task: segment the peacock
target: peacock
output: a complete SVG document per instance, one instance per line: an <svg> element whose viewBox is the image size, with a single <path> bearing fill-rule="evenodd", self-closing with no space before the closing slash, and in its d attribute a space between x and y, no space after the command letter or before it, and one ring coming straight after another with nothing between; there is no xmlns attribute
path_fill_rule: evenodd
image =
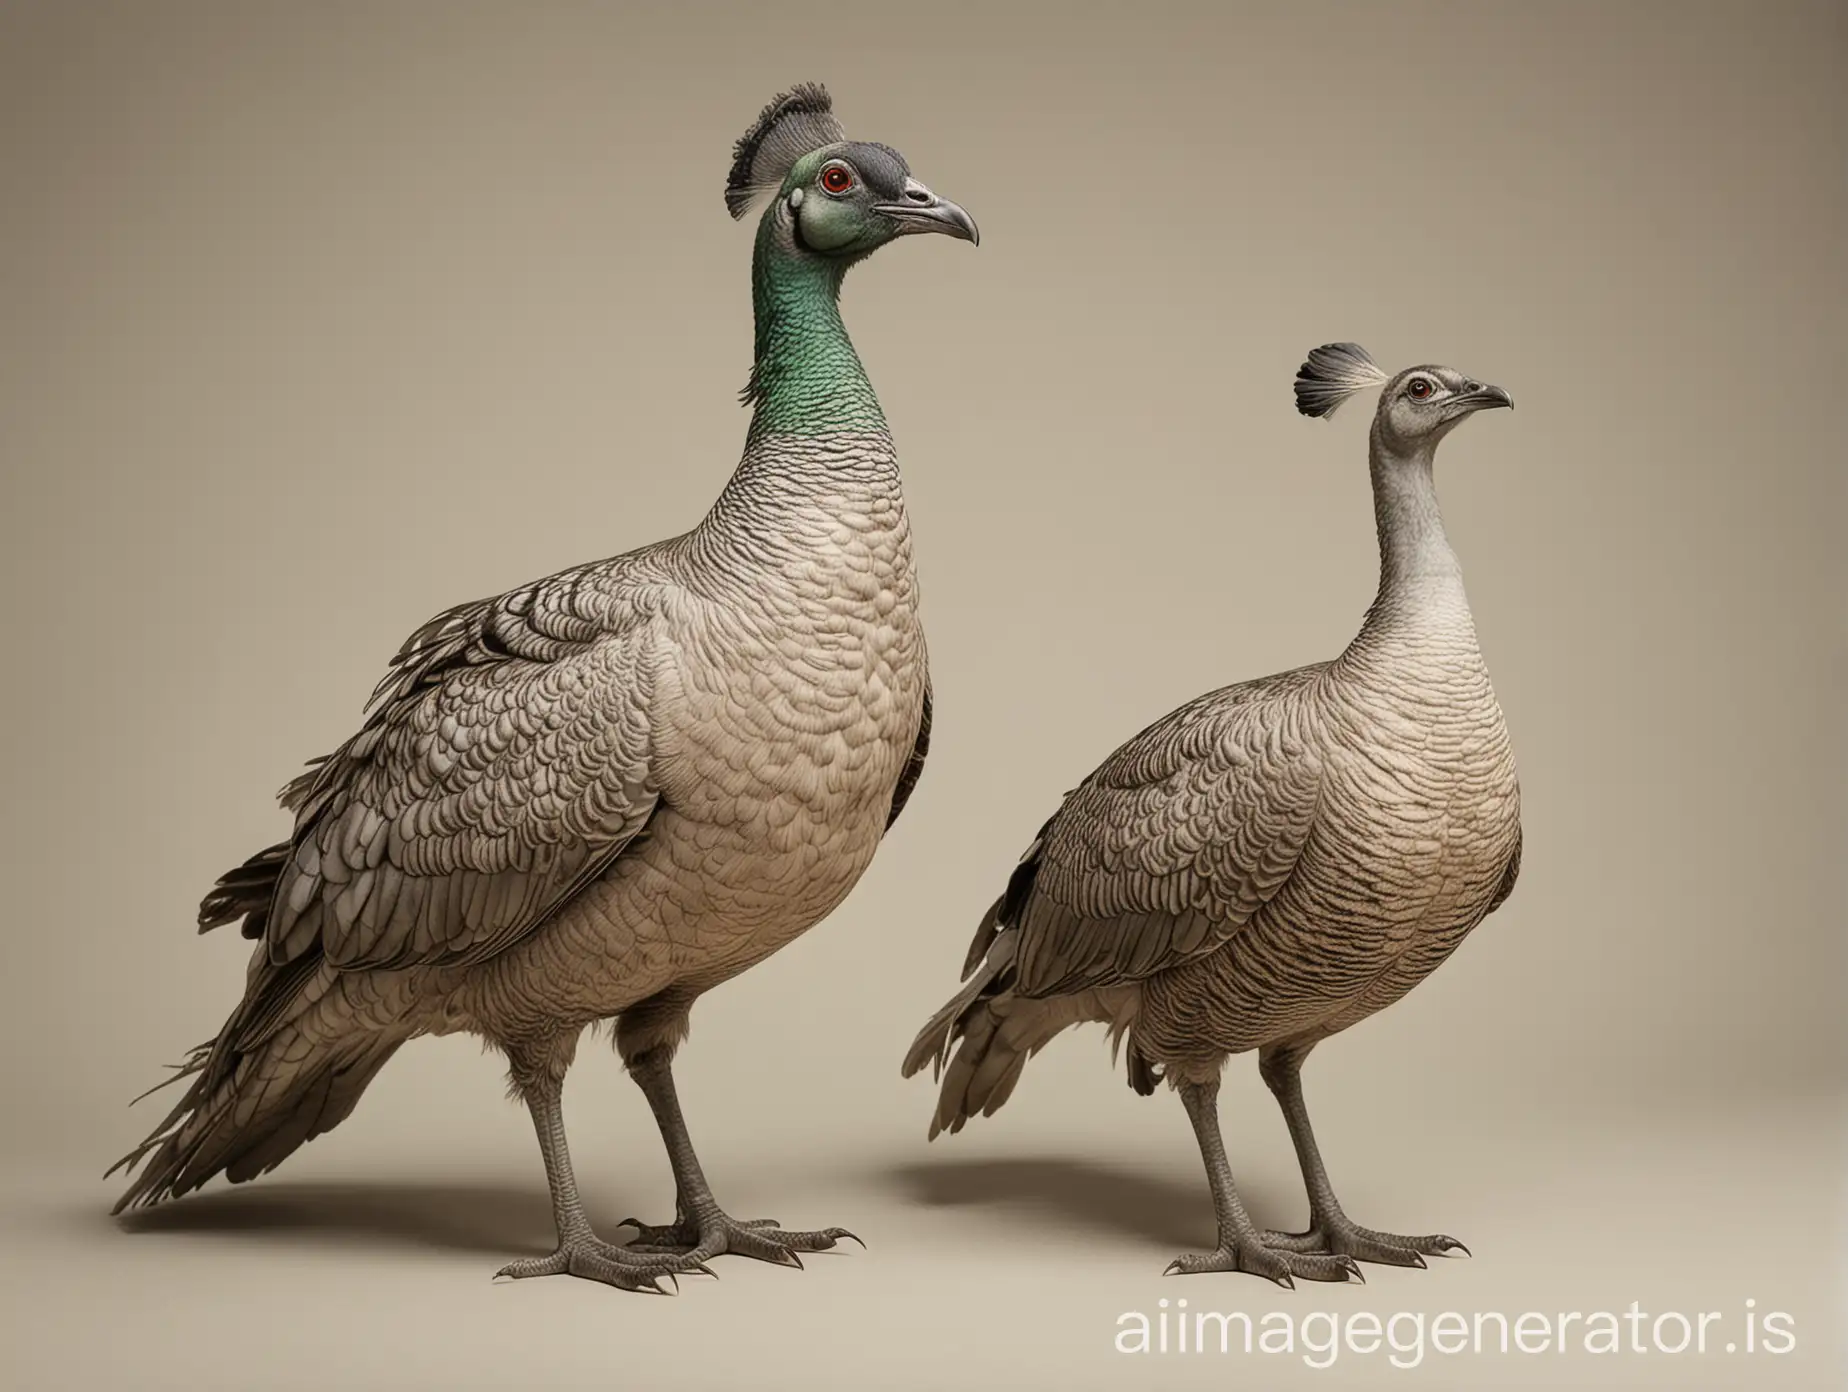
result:
<svg viewBox="0 0 1848 1392"><path fill-rule="evenodd" d="M1305 1106L1299 1072L1314 1047L1395 1002L1436 968L1512 893L1522 858L1519 788L1507 729L1482 658L1456 555L1441 521L1432 468L1439 443L1476 411L1513 405L1509 394L1444 366L1417 366L1388 377L1358 345L1337 342L1312 351L1294 383L1300 412L1326 418L1358 390L1382 386L1368 447L1380 556L1379 591L1357 635L1337 659L1218 689L1187 703L1124 743L1077 787L1040 829L979 926L963 967L966 986L924 1025L902 1066L907 1077L934 1063L942 1084L929 1135L995 1112L1010 1096L1029 1057L1071 1025L1105 1022L1135 1090L1147 1096L1164 1079L1181 1097L1205 1162L1219 1230L1214 1251L1179 1257L1170 1272L1245 1271L1276 1279L1347 1280L1360 1260L1422 1267L1424 1256L1463 1249L1448 1235L1400 1236L1360 1226L1346 1215L1328 1179ZM1218 1125L1217 1091L1229 1055L1252 1050L1288 1124L1309 1196L1310 1229L1300 1233L1259 1232L1239 1199Z"/></svg>
<svg viewBox="0 0 1848 1392"><path fill-rule="evenodd" d="M557 1249L501 1269L514 1279L562 1273L655 1293L724 1252L788 1265L851 1234L836 1227L799 1232L727 1215L704 1177L676 1097L671 1065L696 999L792 941L843 902L913 793L929 750L932 697L905 502L891 434L838 309L844 274L891 240L929 232L977 242L970 215L917 180L896 149L847 139L825 88L805 83L775 97L736 145L724 203L740 220L761 196L752 267L756 353L743 398L752 410L741 460L709 512L687 533L453 608L417 628L392 661L356 734L289 783L280 796L293 831L223 876L200 906L200 931L236 921L256 944L243 996L216 1037L186 1060L184 1096L123 1167L146 1161L116 1210L182 1196L220 1173L235 1183L261 1175L348 1116L377 1072L413 1037L469 1031L505 1055L512 1090L530 1110L550 1187ZM677 1185L676 1218L616 1245L594 1233L575 1183L561 1107L562 1083L584 1028L605 1021L658 1123Z"/></svg>

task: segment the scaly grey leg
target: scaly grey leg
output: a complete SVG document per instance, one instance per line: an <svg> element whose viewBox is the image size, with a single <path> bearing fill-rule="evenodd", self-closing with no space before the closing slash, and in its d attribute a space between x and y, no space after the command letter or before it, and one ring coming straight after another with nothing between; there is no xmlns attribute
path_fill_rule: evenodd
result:
<svg viewBox="0 0 1848 1392"><path fill-rule="evenodd" d="M1469 1250L1459 1241L1446 1235L1402 1236L1361 1227L1346 1216L1334 1193L1317 1145L1303 1098L1300 1073L1309 1048L1268 1048L1260 1054L1260 1072L1281 1107L1297 1154L1309 1200L1311 1221L1309 1230L1301 1233L1266 1232L1263 1240L1272 1247L1295 1252L1318 1252L1342 1254L1365 1261L1404 1266L1425 1267L1424 1256Z"/></svg>
<svg viewBox="0 0 1848 1392"><path fill-rule="evenodd" d="M676 1274L695 1271L712 1274L699 1259L638 1252L603 1241L593 1231L578 1190L568 1150L561 1103L562 1083L547 1077L524 1089L547 1172L559 1245L549 1256L512 1262L495 1274L516 1279L547 1275L568 1274L602 1282L625 1290L664 1294L670 1293L660 1283L662 1276L675 1283Z"/></svg>
<svg viewBox="0 0 1848 1392"><path fill-rule="evenodd" d="M1296 1252L1272 1248L1254 1226L1237 1193L1220 1132L1217 1109L1218 1079L1206 1084L1182 1083L1178 1089L1198 1140L1210 1184L1218 1226L1218 1246L1211 1253L1182 1255L1164 1273L1194 1274L1215 1271L1242 1271L1263 1276L1291 1289L1294 1277L1324 1281L1344 1281L1360 1274L1354 1263L1345 1256L1311 1252Z"/></svg>
<svg viewBox="0 0 1848 1392"><path fill-rule="evenodd" d="M670 1225L651 1226L629 1218L624 1223L638 1230L631 1251L676 1253L701 1263L719 1254L735 1254L781 1265L801 1267L800 1253L833 1249L841 1238L861 1241L844 1227L802 1232L785 1232L771 1219L739 1221L721 1210L702 1171L682 1114L671 1072L671 1055L666 1048L653 1048L630 1059L628 1068L647 1099L657 1121L676 1181L676 1221Z"/></svg>

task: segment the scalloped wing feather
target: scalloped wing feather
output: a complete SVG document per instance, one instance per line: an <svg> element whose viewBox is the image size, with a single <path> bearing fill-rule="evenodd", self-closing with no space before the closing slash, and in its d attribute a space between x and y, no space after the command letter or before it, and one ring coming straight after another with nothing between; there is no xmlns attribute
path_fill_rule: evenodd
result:
<svg viewBox="0 0 1848 1392"><path fill-rule="evenodd" d="M1297 735L1298 696L1321 669L1318 665L1209 694L1181 708L1122 746L1070 796L1042 833L1027 890L1009 889L1019 906L1015 990L1023 996L1048 996L1137 980L1219 947L1247 923L1289 880L1316 821L1323 767L1312 745Z"/></svg>
<svg viewBox="0 0 1848 1392"><path fill-rule="evenodd" d="M645 593L614 583L617 577L578 570L445 612L411 636L375 695L373 714L355 736L284 791L298 818L263 931L272 961L287 963L319 945L331 964L345 968L470 962L498 952L537 926L618 856L644 828L659 799L651 776L649 607Z"/></svg>

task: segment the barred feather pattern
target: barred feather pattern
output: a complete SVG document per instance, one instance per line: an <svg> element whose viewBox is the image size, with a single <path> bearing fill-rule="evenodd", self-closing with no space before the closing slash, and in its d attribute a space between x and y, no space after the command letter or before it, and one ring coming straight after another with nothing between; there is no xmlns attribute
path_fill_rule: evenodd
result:
<svg viewBox="0 0 1848 1392"><path fill-rule="evenodd" d="M1128 740L1074 790L1040 831L978 928L965 965L966 987L924 1025L903 1064L907 1075L935 1065L942 1077L930 1134L953 1130L1006 1101L1026 1060L1061 1029L1102 1020L1126 1052L1132 1085L1149 1092L1158 1078L1203 1083L1216 1078L1228 1054L1277 1045L1309 1046L1388 1007L1434 970L1513 890L1521 855L1518 778L1505 723L1485 669L1458 567L1438 514L1429 457L1391 458L1375 429L1372 470L1381 549L1381 589L1358 635L1338 659L1217 690L1183 706Z"/></svg>
<svg viewBox="0 0 1848 1392"><path fill-rule="evenodd" d="M236 921L255 943L243 997L217 1034L171 1072L185 1090L160 1124L117 1168L140 1168L117 1208L161 1202L223 1174L236 1181L262 1173L345 1118L394 1050L420 1034L470 1031L507 1055L515 1092L553 1097L586 1026L611 1020L624 1059L672 1054L698 996L784 946L841 903L912 796L929 750L931 695L903 493L886 421L838 314L841 264L819 260L796 242L786 205L773 205L761 221L752 261L758 384L743 456L709 513L688 533L443 611L409 636L376 687L358 730L281 790L293 831L222 875L199 906L200 931ZM825 91L809 85L777 97L737 146L727 199L734 211L805 152L839 136Z"/></svg>
<svg viewBox="0 0 1848 1392"><path fill-rule="evenodd" d="M345 1117L391 1052L414 1035L466 1030L561 1073L585 1024L623 1016L627 1054L680 1035L691 1000L788 943L844 899L917 782L928 747L928 660L917 615L908 521L889 435L881 428L822 437L760 434L704 522L686 535L445 612L406 641L358 733L283 790L296 831L222 877L200 908L202 928L239 919L259 939L244 1000L214 1042L182 1065L188 1092L128 1163L148 1162L122 1205L159 1202L223 1173L236 1180L259 1174Z"/></svg>

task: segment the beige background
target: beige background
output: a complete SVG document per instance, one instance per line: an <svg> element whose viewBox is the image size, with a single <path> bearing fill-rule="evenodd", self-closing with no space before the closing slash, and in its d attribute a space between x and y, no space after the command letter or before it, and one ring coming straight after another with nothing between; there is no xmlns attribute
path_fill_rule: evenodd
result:
<svg viewBox="0 0 1848 1392"><path fill-rule="evenodd" d="M5 1319L17 1386L183 1388L1446 1386L1839 1386L1843 1297L1843 319L1848 32L1840 4L1355 4L1085 9L921 4L812 8L94 3L9 7L0 29L0 418L5 636ZM937 753L891 845L831 922L701 1006L679 1071L707 1166L733 1212L854 1226L873 1246L793 1273L736 1261L662 1302L569 1282L489 1283L500 1261L550 1246L543 1177L527 1121L470 1040L423 1042L399 1056L348 1124L257 1186L192 1199L133 1237L116 1232L98 1173L155 1119L122 1104L221 1020L240 989L244 944L190 929L211 877L284 829L272 791L342 735L401 635L443 605L685 528L721 486L743 438L750 236L720 209L729 144L776 88L825 79L852 133L892 143L982 223L984 244L902 243L850 278L846 314L902 445L938 692ZM1477 1257L1292 1295L1240 1277L1158 1280L1169 1257L1211 1241L1211 1210L1180 1108L1129 1093L1095 1033L1060 1040L999 1117L926 1149L929 1088L896 1076L911 1031L950 990L973 922L1058 794L1133 729L1205 687L1332 655L1353 631L1374 584L1362 406L1327 426L1294 416L1287 386L1305 349L1335 337L1363 341L1391 368L1434 358L1509 387L1520 408L1473 423L1446 446L1439 484L1524 775L1527 869L1512 903L1410 1000L1317 1054L1308 1086L1339 1186L1362 1222L1461 1235ZM1349 1353L1328 1373L1284 1357L1121 1359L1110 1351L1117 1313L1184 1296L1195 1310L1720 1310L1737 1338L1747 1299L1796 1316L1794 1356L1432 1357L1410 1374ZM599 1220L665 1211L672 1185L642 1101L600 1045L572 1076L573 1147ZM1231 1069L1225 1108L1233 1156L1261 1219L1298 1223L1304 1206L1280 1120L1245 1059Z"/></svg>

